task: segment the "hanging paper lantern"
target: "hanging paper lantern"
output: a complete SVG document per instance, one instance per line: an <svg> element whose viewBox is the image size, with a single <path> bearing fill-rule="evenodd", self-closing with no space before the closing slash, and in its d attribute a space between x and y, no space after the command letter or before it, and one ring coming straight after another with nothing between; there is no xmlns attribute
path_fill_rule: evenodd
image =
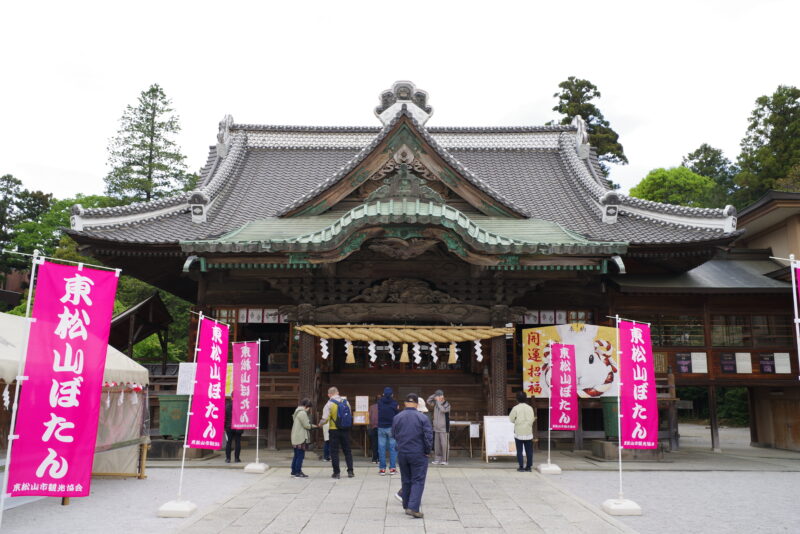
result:
<svg viewBox="0 0 800 534"><path fill-rule="evenodd" d="M402 347L401 356L399 361L402 363L409 363L409 361L408 348L406 343L403 343Z"/></svg>
<svg viewBox="0 0 800 534"><path fill-rule="evenodd" d="M457 357L456 346L455 342L451 342L450 345L449 349L449 353L448 364L455 364L457 361Z"/></svg>
<svg viewBox="0 0 800 534"><path fill-rule="evenodd" d="M430 352L431 350L431 355L433 363L437 363L438 361L438 351L437 347L435 343L430 343L429 346Z"/></svg>
<svg viewBox="0 0 800 534"><path fill-rule="evenodd" d="M348 340L346 342L346 358L345 363L350 364L354 364L355 362L354 351L352 343L352 341Z"/></svg>
<svg viewBox="0 0 800 534"><path fill-rule="evenodd" d="M377 358L375 342L373 341L369 341L368 346L368 353L370 357L370 362L375 362Z"/></svg>
<svg viewBox="0 0 800 534"><path fill-rule="evenodd" d="M324 338L320 338L320 346L321 356L323 359L327 359L329 355L328 343L328 339Z"/></svg>
<svg viewBox="0 0 800 534"><path fill-rule="evenodd" d="M474 349L477 362L481 362L483 358L481 341L479 340L475 340L474 343Z"/></svg>
<svg viewBox="0 0 800 534"><path fill-rule="evenodd" d="M393 342L389 340L388 344L391 357L392 361L395 361L396 356L394 350Z"/></svg>
<svg viewBox="0 0 800 534"><path fill-rule="evenodd" d="M414 342L413 344L413 348L414 360L417 365L421 362L421 351L420 346L418 342Z"/></svg>

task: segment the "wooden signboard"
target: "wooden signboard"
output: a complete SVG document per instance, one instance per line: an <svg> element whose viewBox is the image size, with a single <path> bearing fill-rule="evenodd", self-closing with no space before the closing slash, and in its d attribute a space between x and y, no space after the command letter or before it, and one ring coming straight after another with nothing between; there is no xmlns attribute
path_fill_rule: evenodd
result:
<svg viewBox="0 0 800 534"><path fill-rule="evenodd" d="M353 407L353 425L369 425L369 409L368 404L369 400L369 396L356 396L355 406Z"/></svg>
<svg viewBox="0 0 800 534"><path fill-rule="evenodd" d="M508 416L484 416L484 429L483 433L484 441L484 454L487 464L490 457L511 456L516 456L516 447L514 437L514 424L509 420Z"/></svg>

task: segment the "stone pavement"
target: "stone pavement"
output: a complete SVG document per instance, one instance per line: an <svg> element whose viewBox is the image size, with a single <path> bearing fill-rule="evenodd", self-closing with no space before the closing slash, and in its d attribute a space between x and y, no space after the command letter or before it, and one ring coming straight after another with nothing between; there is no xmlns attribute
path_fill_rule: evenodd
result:
<svg viewBox="0 0 800 534"><path fill-rule="evenodd" d="M194 534L215 533L304 533L323 534L344 532L348 534L481 533L612 533L633 531L620 522L551 483L538 473L519 473L509 464L507 469L487 469L479 467L430 467L421 510L425 515L424 519L414 519L404 513L401 503L393 497L400 487L400 475L380 477L375 467L356 467L356 478L330 479L331 467L307 468L308 479L290 478L288 467L271 468L265 475L255 475L249 487L192 519L181 531Z"/></svg>

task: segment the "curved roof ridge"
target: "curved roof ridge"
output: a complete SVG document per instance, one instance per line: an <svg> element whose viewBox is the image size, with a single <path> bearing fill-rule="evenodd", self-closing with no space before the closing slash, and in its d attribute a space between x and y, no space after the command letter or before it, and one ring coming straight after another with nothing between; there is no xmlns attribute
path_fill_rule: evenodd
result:
<svg viewBox="0 0 800 534"><path fill-rule="evenodd" d="M258 222L253 221L216 239L198 240L186 240L179 242L184 251L217 252L250 252L287 250L291 251L305 245L318 248L345 235L345 230L352 226L355 230L367 224L382 223L416 222L420 218L430 221L437 218L468 242L478 247L502 247L508 252L521 252L547 254L575 254L596 253L602 249L602 253L617 253L628 246L625 242L591 240L554 222L541 219L516 220L520 222L540 222L557 228L574 242L552 241L532 241L507 236L486 229L468 215L452 206L431 201L419 201L415 199L378 199L352 208L333 221L321 228L297 236L268 239L252 239L236 241L230 240L242 233L246 226Z"/></svg>
<svg viewBox="0 0 800 534"><path fill-rule="evenodd" d="M320 133L346 133L350 132L367 133L379 133L383 128L376 126L340 126L268 124L240 123L233 123L229 129L234 130L267 131L296 131ZM548 132L564 132L577 131L573 125L546 125L508 126L434 126L425 128L431 133L525 133Z"/></svg>
<svg viewBox="0 0 800 534"><path fill-rule="evenodd" d="M185 205L190 195L189 192L179 192L169 196L147 202L143 201L121 206L98 208L82 208L79 214L83 217L93 217L98 218L119 215L131 215L139 213L144 213L174 206ZM73 213L76 207L80 205L80 204L73 205Z"/></svg>
<svg viewBox="0 0 800 534"><path fill-rule="evenodd" d="M301 206L338 182L359 164L380 144L403 116L407 117L423 138L435 150L438 155L459 172L463 174L465 178L482 191L516 212L528 217L530 213L502 195L487 183L473 174L451 154L438 143L425 128L414 118L405 105L396 114L375 138L344 166L332 176L325 180L312 190L304 195L288 206L278 212L279 217Z"/></svg>

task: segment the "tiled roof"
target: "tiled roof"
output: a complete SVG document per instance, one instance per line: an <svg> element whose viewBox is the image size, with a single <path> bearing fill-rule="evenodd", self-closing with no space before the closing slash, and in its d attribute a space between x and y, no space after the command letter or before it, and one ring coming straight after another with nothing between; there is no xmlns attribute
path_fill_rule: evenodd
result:
<svg viewBox="0 0 800 534"><path fill-rule="evenodd" d="M579 159L575 146L575 129L570 126L507 128L428 128L413 124L443 159L477 187L519 213L561 225L593 241L645 244L711 242L735 236L736 232L722 230L722 222L736 213L666 205L645 201L609 191L593 154L587 159ZM214 239L255 221L272 219L313 198L345 176L377 146L395 122L384 128L266 126L235 124L231 127L231 139L226 158L219 158L214 147L201 173L200 188L210 200L206 223L193 223L188 205L189 193L149 203L141 203L123 207L85 210L76 213L83 229L69 231L73 235L120 242L169 243ZM601 212L604 202L619 205L619 215L615 224L602 223Z"/></svg>
<svg viewBox="0 0 800 534"><path fill-rule="evenodd" d="M343 212L331 210L323 216L310 216L291 218L272 218L253 221L227 235L214 239L181 242L184 252L235 252L256 253L261 252L326 250L345 238L353 231L366 225L395 223L410 224L435 224L452 229L474 248L494 253L559 254L567 255L582 254L605 254L624 253L626 243L600 242L590 241L549 221L537 219L517 219L466 214L453 207L429 201L397 200L375 200Z"/></svg>

